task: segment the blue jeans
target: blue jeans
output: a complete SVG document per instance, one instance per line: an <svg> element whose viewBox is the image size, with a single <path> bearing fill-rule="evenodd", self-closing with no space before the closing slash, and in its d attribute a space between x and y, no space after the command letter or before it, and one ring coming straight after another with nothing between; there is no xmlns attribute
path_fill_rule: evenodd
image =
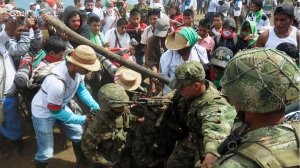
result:
<svg viewBox="0 0 300 168"><path fill-rule="evenodd" d="M4 135L6 137L12 140L17 140L21 138L22 138L23 134L22 127L22 123L21 118L19 114L18 105L19 105L16 97L10 97L6 98L3 98L4 117L4 122L5 122L3 126L0 126L0 133Z"/></svg>
<svg viewBox="0 0 300 168"><path fill-rule="evenodd" d="M38 150L36 154L35 155L35 160L42 162L49 162L50 158L54 157L53 156L54 143L53 134L53 126L56 122L58 124L60 128L64 131L68 138L72 140L75 143L80 142L83 133L83 129L81 125L73 124L68 124L57 119L51 116L52 117L46 118L38 118L33 115L32 116L33 125L35 130L37 140Z"/></svg>

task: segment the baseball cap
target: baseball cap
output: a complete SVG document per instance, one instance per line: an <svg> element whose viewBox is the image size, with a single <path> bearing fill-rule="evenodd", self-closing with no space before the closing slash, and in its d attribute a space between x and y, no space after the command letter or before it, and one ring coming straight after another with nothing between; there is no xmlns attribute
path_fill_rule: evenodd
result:
<svg viewBox="0 0 300 168"><path fill-rule="evenodd" d="M205 72L203 67L201 63L197 61L191 60L192 61L187 61L181 64L176 68L175 73L175 77L169 84L170 87L174 89L180 88L186 85L191 84L195 82L201 82L204 78L205 80Z"/></svg>
<svg viewBox="0 0 300 168"><path fill-rule="evenodd" d="M218 66L224 68L225 68L229 61L233 56L233 52L229 49L226 47L218 47L212 54L212 58L210 59L210 63L213 65Z"/></svg>
<svg viewBox="0 0 300 168"><path fill-rule="evenodd" d="M161 18L157 20L155 27L154 35L160 37L165 37L167 34L170 27L170 22L166 19Z"/></svg>
<svg viewBox="0 0 300 168"><path fill-rule="evenodd" d="M285 14L294 16L294 6L290 3L285 2L277 6L274 12L274 15L279 14Z"/></svg>
<svg viewBox="0 0 300 168"><path fill-rule="evenodd" d="M29 6L36 5L36 3L35 2L31 2L30 1Z"/></svg>

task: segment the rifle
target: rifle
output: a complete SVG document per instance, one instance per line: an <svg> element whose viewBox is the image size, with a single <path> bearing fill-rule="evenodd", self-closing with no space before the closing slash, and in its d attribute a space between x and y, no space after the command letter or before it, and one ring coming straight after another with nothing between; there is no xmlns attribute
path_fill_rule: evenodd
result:
<svg viewBox="0 0 300 168"><path fill-rule="evenodd" d="M135 93L131 101L121 101L109 100L108 104L138 104L150 107L162 107L166 104L170 104L171 102L171 100L160 97L145 98L141 98L136 94Z"/></svg>
<svg viewBox="0 0 300 168"><path fill-rule="evenodd" d="M248 125L243 122L244 118L244 111L238 111L236 118L235 117L234 123L232 127L232 130L229 136L221 143L217 149L217 151L220 155L224 155L226 154L228 150L233 150L240 144L241 138L241 137L244 133L249 127Z"/></svg>

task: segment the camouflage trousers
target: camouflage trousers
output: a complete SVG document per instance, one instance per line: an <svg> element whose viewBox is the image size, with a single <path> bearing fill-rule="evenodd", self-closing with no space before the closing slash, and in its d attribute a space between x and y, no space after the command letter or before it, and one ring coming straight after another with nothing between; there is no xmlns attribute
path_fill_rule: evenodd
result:
<svg viewBox="0 0 300 168"><path fill-rule="evenodd" d="M197 168L201 167L200 160L197 148L195 144L196 143L191 142L187 139L178 144L178 145L173 151L168 160L167 164L167 168Z"/></svg>

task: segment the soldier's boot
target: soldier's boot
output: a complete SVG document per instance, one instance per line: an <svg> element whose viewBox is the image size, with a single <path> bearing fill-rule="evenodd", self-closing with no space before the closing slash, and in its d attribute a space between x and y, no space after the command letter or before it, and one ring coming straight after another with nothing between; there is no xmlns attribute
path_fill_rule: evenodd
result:
<svg viewBox="0 0 300 168"><path fill-rule="evenodd" d="M34 152L34 149L27 148L25 149L22 142L22 137L21 139L13 141L12 142L14 149L14 154L17 156L21 156L30 154Z"/></svg>
<svg viewBox="0 0 300 168"><path fill-rule="evenodd" d="M82 163L86 158L83 153L81 149L81 142L78 142L76 143L72 141L73 150L76 158L76 164L78 165L82 164Z"/></svg>
<svg viewBox="0 0 300 168"><path fill-rule="evenodd" d="M47 163L43 162L42 162L35 160L35 168L47 168L48 167L48 163L46 162Z"/></svg>
<svg viewBox="0 0 300 168"><path fill-rule="evenodd" d="M4 147L6 139L6 137L2 134L0 132L0 160L3 159L7 159L9 156L9 154L4 151Z"/></svg>

